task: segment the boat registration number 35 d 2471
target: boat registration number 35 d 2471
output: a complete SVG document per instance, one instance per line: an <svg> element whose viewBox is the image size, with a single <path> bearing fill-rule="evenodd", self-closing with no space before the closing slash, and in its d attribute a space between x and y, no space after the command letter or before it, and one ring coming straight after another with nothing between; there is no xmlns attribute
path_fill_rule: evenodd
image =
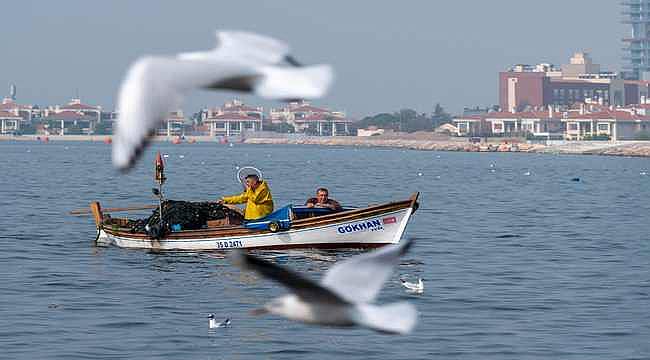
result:
<svg viewBox="0 0 650 360"><path fill-rule="evenodd" d="M223 241L217 241L216 244L216 248L219 249L238 248L242 248L244 243L240 240L225 240Z"/></svg>

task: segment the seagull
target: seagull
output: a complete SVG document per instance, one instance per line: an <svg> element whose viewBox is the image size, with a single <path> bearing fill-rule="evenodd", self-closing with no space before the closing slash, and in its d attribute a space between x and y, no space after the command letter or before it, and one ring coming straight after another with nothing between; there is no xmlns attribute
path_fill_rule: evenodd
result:
<svg viewBox="0 0 650 360"><path fill-rule="evenodd" d="M217 323L213 314L212 313L208 315L209 323L209 329L211 329L223 327L230 327L231 322L230 318L226 318L223 322Z"/></svg>
<svg viewBox="0 0 650 360"><path fill-rule="evenodd" d="M112 150L113 165L123 171L129 170L139 157L149 137L170 112L179 108L184 96L194 89L231 90L253 93L267 99L291 100L321 97L326 93L333 79L332 68L328 65L301 66L289 53L289 46L283 42L263 35L239 31L216 31L218 46L211 51L183 53L172 56L144 56L135 61L128 71L120 87L117 102L118 115Z"/></svg>
<svg viewBox="0 0 650 360"><path fill-rule="evenodd" d="M253 270L287 287L291 293L274 299L251 313L257 315L269 313L285 317L291 320L320 325L345 327L360 326L384 333L405 334L411 332L417 321L417 312L414 306L407 302L398 302L385 305L376 305L372 303L386 280L390 277L401 256L411 247L413 241L406 241L398 245L389 245L379 250L356 256L336 264L327 271L320 283L315 282L281 266L266 261L241 251L234 252L234 262L243 268Z"/></svg>
<svg viewBox="0 0 650 360"><path fill-rule="evenodd" d="M412 283L405 280L404 279L400 279L402 286L406 288L409 291L415 293L419 293L419 294L423 293L424 287L423 280L420 278L418 278L418 282L416 283Z"/></svg>

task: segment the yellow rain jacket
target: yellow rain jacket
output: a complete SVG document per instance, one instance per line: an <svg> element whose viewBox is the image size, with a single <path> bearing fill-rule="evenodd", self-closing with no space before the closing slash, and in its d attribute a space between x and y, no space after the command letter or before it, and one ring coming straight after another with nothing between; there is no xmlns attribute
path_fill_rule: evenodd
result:
<svg viewBox="0 0 650 360"><path fill-rule="evenodd" d="M237 204L246 203L245 215L244 216L246 220L255 220L266 216L273 212L274 205L270 189L266 182L262 180L258 187L254 191L248 188L243 192L241 194L222 198L225 204Z"/></svg>

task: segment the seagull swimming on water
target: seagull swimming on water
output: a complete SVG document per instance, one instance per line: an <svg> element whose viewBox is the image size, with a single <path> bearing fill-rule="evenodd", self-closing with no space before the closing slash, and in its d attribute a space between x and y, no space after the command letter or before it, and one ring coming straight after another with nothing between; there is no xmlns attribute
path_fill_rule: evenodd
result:
<svg viewBox="0 0 650 360"><path fill-rule="evenodd" d="M211 329L223 327L229 327L231 323L231 322L230 318L226 318L223 322L216 322L214 314L212 314L212 313L208 315L209 323L209 329Z"/></svg>
<svg viewBox="0 0 650 360"><path fill-rule="evenodd" d="M232 90L252 93L267 99L291 100L323 97L330 85L333 77L330 65L301 66L289 53L288 45L276 39L248 32L232 31L217 31L218 45L215 49L203 52L182 53L175 56L145 56L135 61L128 71L119 91L117 103L118 116L113 140L112 157L114 166L124 171L130 169L139 157L153 131L170 113L180 107L184 95L195 89Z"/></svg>
<svg viewBox="0 0 650 360"><path fill-rule="evenodd" d="M407 290L411 292L421 294L424 290L424 286L422 278L418 278L418 282L416 283L412 283L407 281L403 279L400 279L402 286L406 288Z"/></svg>
<svg viewBox="0 0 650 360"><path fill-rule="evenodd" d="M392 273L400 258L412 245L412 241L406 241L398 245L389 245L379 250L352 257L336 264L328 270L319 284L299 274L241 251L234 251L234 262L243 268L253 270L268 278L280 283L289 289L291 293L274 299L259 309L253 310L252 314L258 315L268 313L285 317L292 320L318 325L348 327L355 326L366 327L382 333L406 334L412 331L417 321L417 312L414 306L407 302L398 302L385 305L376 305L372 303L383 285Z"/></svg>

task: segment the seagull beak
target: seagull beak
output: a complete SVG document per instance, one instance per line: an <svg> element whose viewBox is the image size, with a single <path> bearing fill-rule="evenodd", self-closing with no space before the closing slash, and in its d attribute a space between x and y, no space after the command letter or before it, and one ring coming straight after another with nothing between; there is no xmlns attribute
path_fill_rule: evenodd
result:
<svg viewBox="0 0 650 360"><path fill-rule="evenodd" d="M258 309L254 309L249 312L250 315L257 316L267 314L270 312L267 309L263 308L256 308Z"/></svg>

